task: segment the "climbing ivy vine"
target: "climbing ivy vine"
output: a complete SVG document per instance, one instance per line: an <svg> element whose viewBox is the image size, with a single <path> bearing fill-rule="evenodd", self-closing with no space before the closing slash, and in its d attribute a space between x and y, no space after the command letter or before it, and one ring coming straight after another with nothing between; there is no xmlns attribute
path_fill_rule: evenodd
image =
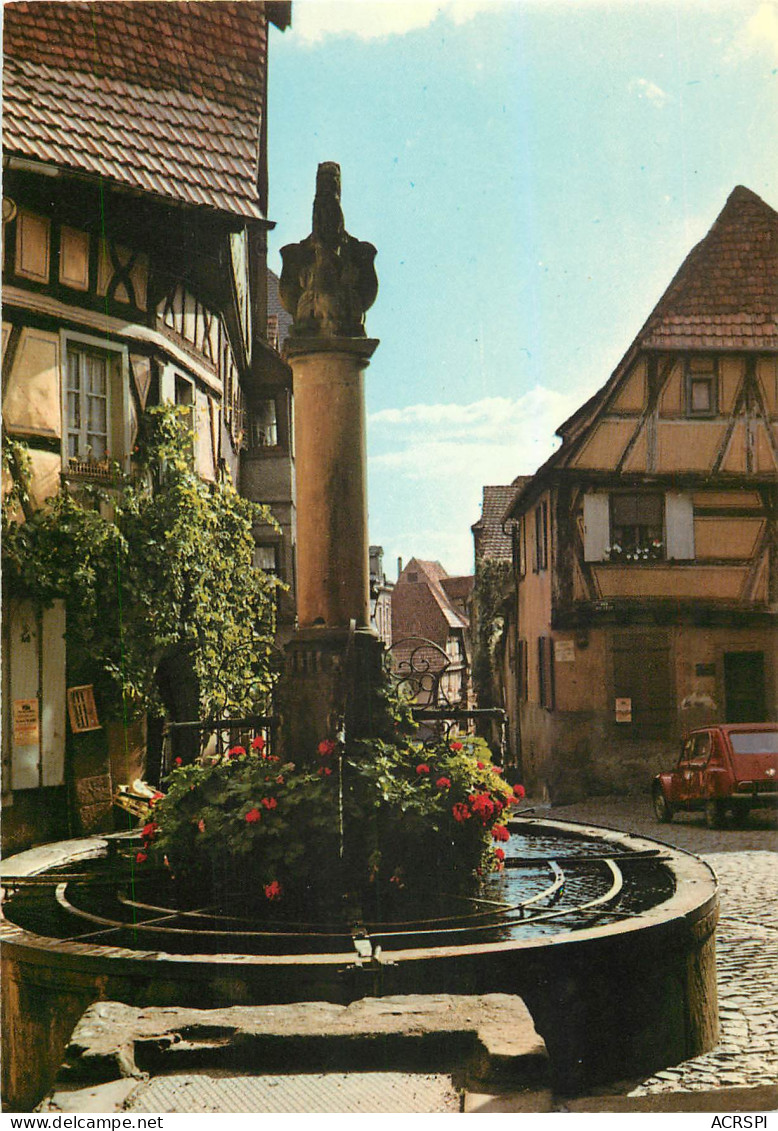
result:
<svg viewBox="0 0 778 1131"><path fill-rule="evenodd" d="M476 612L476 630L474 642L473 679L478 707L487 708L503 705L494 701L495 671L495 646L503 627L502 607L504 602L506 585L511 575L512 563L494 559L483 559L477 562L474 585L474 604Z"/></svg>
<svg viewBox="0 0 778 1131"><path fill-rule="evenodd" d="M150 410L142 419L131 475L124 475L116 464L110 485L86 484L75 492L65 487L38 510L29 505L29 461L22 445L13 440L4 443L4 480L10 488L3 514L3 580L6 594L46 606L58 598L66 605L69 679L93 683L108 718L162 712L158 681L160 665L173 660L196 680L201 715L249 710L259 702L270 686L276 580L253 566L253 524L274 522L268 510L242 498L228 480L209 484L198 477L192 466L192 438L180 410L167 406Z"/></svg>

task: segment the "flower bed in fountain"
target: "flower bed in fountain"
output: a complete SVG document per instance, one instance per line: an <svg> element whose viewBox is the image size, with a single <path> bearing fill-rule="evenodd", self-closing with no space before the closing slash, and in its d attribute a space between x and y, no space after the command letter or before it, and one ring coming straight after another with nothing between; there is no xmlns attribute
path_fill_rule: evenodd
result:
<svg viewBox="0 0 778 1131"><path fill-rule="evenodd" d="M268 753L262 736L256 736L248 746L234 746L223 756L175 768L168 780L166 794L155 799L137 863L167 868L186 901L197 906L213 901L225 909L258 912L274 917L331 919L346 913L378 919L437 904L442 885L449 896L473 893L484 874L503 868L507 811L524 793L522 786L509 787L483 741L469 736L422 746L408 738L356 740L348 744L325 737L301 766Z"/></svg>

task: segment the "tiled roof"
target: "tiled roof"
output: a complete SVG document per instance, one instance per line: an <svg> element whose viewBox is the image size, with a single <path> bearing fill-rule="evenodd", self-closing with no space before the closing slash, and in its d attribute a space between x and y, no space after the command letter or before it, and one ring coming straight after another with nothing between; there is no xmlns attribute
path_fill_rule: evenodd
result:
<svg viewBox="0 0 778 1131"><path fill-rule="evenodd" d="M393 625L393 638L397 639L409 635L421 635L440 642L440 627L466 629L469 624L467 617L457 608L441 584L448 576L440 563L413 558L405 566L392 593ZM409 582L407 576L409 572L418 574L417 582Z"/></svg>
<svg viewBox="0 0 778 1131"><path fill-rule="evenodd" d="M519 476L509 485L492 485L483 487L483 497L481 518L471 526L474 537L476 555L478 559L492 559L509 562L512 558L512 541L510 533L504 532L503 525L506 510L517 492L531 477L527 476Z"/></svg>
<svg viewBox="0 0 778 1131"><path fill-rule="evenodd" d="M474 575L465 575L463 576L445 577L440 579L440 584L449 599L457 605L459 602L466 603L472 593L474 584Z"/></svg>
<svg viewBox="0 0 778 1131"><path fill-rule="evenodd" d="M260 217L257 188L266 54L266 23L263 3L256 1L180 3L175 0L97 0L89 3L37 1L33 3L7 3L4 7L4 152L53 164L190 204L205 205L247 216Z"/></svg>
<svg viewBox="0 0 778 1131"><path fill-rule="evenodd" d="M506 518L518 512L541 489L547 473L565 464L576 451L575 442L585 435L610 394L615 390L640 349L717 350L778 350L778 213L751 190L737 185L707 235L689 253L663 295L607 382L556 430L564 442L537 471L524 498L525 487L519 489L506 510Z"/></svg>
<svg viewBox="0 0 778 1131"><path fill-rule="evenodd" d="M278 319L279 337L279 350L288 336L293 320L292 316L286 311L281 302L278 289L279 285L279 277L268 268L267 277L267 310L268 316L274 316Z"/></svg>
<svg viewBox="0 0 778 1131"><path fill-rule="evenodd" d="M755 349L778 349L778 213L753 192L739 185L732 192L719 216L706 236L689 254L639 335L640 344L646 348Z"/></svg>

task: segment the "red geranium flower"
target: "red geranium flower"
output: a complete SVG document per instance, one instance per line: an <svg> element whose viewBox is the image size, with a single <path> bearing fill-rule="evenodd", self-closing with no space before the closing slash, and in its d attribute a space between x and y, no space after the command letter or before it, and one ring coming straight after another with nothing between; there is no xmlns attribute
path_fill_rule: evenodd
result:
<svg viewBox="0 0 778 1131"><path fill-rule="evenodd" d="M276 879L270 883L264 886L264 894L268 900L272 900L280 898L282 894L282 886Z"/></svg>
<svg viewBox="0 0 778 1131"><path fill-rule="evenodd" d="M505 861L505 853L503 849L498 847L494 849L494 855L498 861Z"/></svg>
<svg viewBox="0 0 778 1131"><path fill-rule="evenodd" d="M141 864L147 861L148 857L146 853L142 851L136 853L135 859L136 863Z"/></svg>
<svg viewBox="0 0 778 1131"><path fill-rule="evenodd" d="M513 786L513 793L517 798L522 799L526 796L526 792L524 786L518 783Z"/></svg>
<svg viewBox="0 0 778 1131"><path fill-rule="evenodd" d="M472 816L471 812L467 805L461 802L455 804L452 809L452 813L456 821L461 823Z"/></svg>
<svg viewBox="0 0 778 1131"><path fill-rule="evenodd" d="M204 833L206 828L205 820L201 818L198 822L198 825L197 825L199 832Z"/></svg>
<svg viewBox="0 0 778 1131"><path fill-rule="evenodd" d="M259 809L254 807L248 811L245 816L245 821L248 823L255 823L261 820L261 813Z"/></svg>
<svg viewBox="0 0 778 1131"><path fill-rule="evenodd" d="M149 808L153 808L158 800L163 798L164 794L158 791L156 791L149 800L148 803ZM194 790L194 784L190 787Z"/></svg>
<svg viewBox="0 0 778 1131"><path fill-rule="evenodd" d="M477 764L477 768L481 770L485 769L486 767L484 763L478 760Z"/></svg>
<svg viewBox="0 0 778 1131"><path fill-rule="evenodd" d="M460 752L463 748L463 744L458 741L451 741L450 744L450 749L454 752Z"/></svg>
<svg viewBox="0 0 778 1131"><path fill-rule="evenodd" d="M327 757L332 755L337 750L337 743L331 739L325 739L318 744L318 752L321 757Z"/></svg>
<svg viewBox="0 0 778 1131"><path fill-rule="evenodd" d="M435 784L437 788L442 789L450 789L452 784L450 779L447 777L440 777Z"/></svg>
<svg viewBox="0 0 778 1131"><path fill-rule="evenodd" d="M268 810L274 810L277 806L277 800L273 797L267 797L263 798L261 804Z"/></svg>
<svg viewBox="0 0 778 1131"><path fill-rule="evenodd" d="M183 763L183 759L179 756L174 759L174 762L176 766L181 766Z"/></svg>
<svg viewBox="0 0 778 1131"><path fill-rule="evenodd" d="M426 764L423 763L416 766L416 771L417 775L425 775L430 773L430 767Z"/></svg>
<svg viewBox="0 0 778 1131"><path fill-rule="evenodd" d="M244 747L240 745L237 745L230 748L227 753L229 758L234 758L245 755L246 751Z"/></svg>
<svg viewBox="0 0 778 1131"><path fill-rule="evenodd" d="M275 780L277 785L278 784L284 784L284 779L283 775L279 775Z"/></svg>
<svg viewBox="0 0 778 1131"><path fill-rule="evenodd" d="M279 756L271 755L264 756L262 757L266 757L266 760L271 763L276 763L280 761Z"/></svg>
<svg viewBox="0 0 778 1131"><path fill-rule="evenodd" d="M251 742L251 746L252 750L256 751L261 753L265 746L265 738L261 735L256 735Z"/></svg>
<svg viewBox="0 0 778 1131"><path fill-rule="evenodd" d="M497 766L492 766L492 772L498 775L502 774L503 772L502 768Z"/></svg>
<svg viewBox="0 0 778 1131"><path fill-rule="evenodd" d="M491 832L493 839L504 842L509 840L510 835L507 827L500 825L494 825Z"/></svg>
<svg viewBox="0 0 778 1131"><path fill-rule="evenodd" d="M153 839L159 827L158 823L152 820L145 825L142 830L142 837L147 840Z"/></svg>
<svg viewBox="0 0 778 1131"><path fill-rule="evenodd" d="M481 793L483 794L473 795L469 798L471 807L474 813L478 814L481 818L484 824L493 816L495 807L492 799L488 793Z"/></svg>
<svg viewBox="0 0 778 1131"><path fill-rule="evenodd" d="M319 776L331 776L332 772L331 768L327 766L321 766L318 771Z"/></svg>

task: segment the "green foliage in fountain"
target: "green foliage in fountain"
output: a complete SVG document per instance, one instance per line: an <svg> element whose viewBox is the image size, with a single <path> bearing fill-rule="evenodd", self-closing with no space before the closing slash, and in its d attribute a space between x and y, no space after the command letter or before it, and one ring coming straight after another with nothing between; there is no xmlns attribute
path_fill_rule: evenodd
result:
<svg viewBox="0 0 778 1131"><path fill-rule="evenodd" d="M315 751L300 752L299 764L270 753L262 735L199 763L175 768L144 830L144 845L137 862L162 865L195 906L214 900L230 910L263 909L293 918L328 919L346 912L354 918L379 919L428 909L442 892L457 895L473 891L485 873L502 869L508 810L518 799L493 762L483 740L466 735L422 744L414 739L406 708L384 687L375 696L381 701L375 737L352 740L324 737Z"/></svg>

